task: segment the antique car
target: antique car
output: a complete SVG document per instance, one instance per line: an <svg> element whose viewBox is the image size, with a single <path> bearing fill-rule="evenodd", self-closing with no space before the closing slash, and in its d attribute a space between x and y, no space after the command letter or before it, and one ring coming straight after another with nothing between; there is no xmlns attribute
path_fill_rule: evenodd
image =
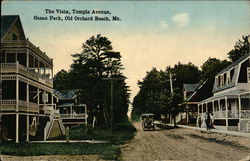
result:
<svg viewBox="0 0 250 161"><path fill-rule="evenodd" d="M142 128L144 131L147 130L155 130L154 118L154 114L148 113L146 114L142 114L141 117Z"/></svg>

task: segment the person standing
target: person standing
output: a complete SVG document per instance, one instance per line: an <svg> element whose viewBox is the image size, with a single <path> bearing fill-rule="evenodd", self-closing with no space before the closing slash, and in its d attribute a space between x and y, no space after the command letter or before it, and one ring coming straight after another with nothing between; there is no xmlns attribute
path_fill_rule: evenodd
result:
<svg viewBox="0 0 250 161"><path fill-rule="evenodd" d="M211 120L210 115L207 111L206 115L206 119L205 117L206 123L207 130L210 130L210 124Z"/></svg>
<svg viewBox="0 0 250 161"><path fill-rule="evenodd" d="M201 128L201 124L202 122L200 114L197 119L198 119L198 127Z"/></svg>
<svg viewBox="0 0 250 161"><path fill-rule="evenodd" d="M211 124L210 128L214 128L214 117L212 112L210 116L211 120Z"/></svg>

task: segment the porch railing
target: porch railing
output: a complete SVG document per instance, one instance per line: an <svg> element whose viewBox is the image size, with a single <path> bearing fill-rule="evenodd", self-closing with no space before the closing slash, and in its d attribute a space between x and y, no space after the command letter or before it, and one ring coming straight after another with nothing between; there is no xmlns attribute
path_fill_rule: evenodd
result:
<svg viewBox="0 0 250 161"><path fill-rule="evenodd" d="M214 118L227 118L225 117L230 118L239 118L239 112L237 109L236 111L232 110L228 110L227 112L227 116L226 113L226 111L217 111L213 112Z"/></svg>
<svg viewBox="0 0 250 161"><path fill-rule="evenodd" d="M50 86L51 88L53 85L53 80L44 75L42 75L34 71L34 69L30 68L28 68L18 63L1 63L1 73L19 73L28 77L36 81L40 81L39 82Z"/></svg>
<svg viewBox="0 0 250 161"><path fill-rule="evenodd" d="M86 113L78 113L76 114L61 114L61 118L64 119L81 119L79 118L85 119L87 117Z"/></svg>
<svg viewBox="0 0 250 161"><path fill-rule="evenodd" d="M250 120L240 120L239 123L239 131L245 131L250 132Z"/></svg>
<svg viewBox="0 0 250 161"><path fill-rule="evenodd" d="M240 118L245 119L250 119L250 110L241 110L240 114Z"/></svg>
<svg viewBox="0 0 250 161"><path fill-rule="evenodd" d="M24 101L22 100L18 100L18 110L28 112L39 112L38 108L38 104L31 102ZM16 107L17 101L15 100L0 100L1 108L0 110L3 111L13 111L17 110Z"/></svg>

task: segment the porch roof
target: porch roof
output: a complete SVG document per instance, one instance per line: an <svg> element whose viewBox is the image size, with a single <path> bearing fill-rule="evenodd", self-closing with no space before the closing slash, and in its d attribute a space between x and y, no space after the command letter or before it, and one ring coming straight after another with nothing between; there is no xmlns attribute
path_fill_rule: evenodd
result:
<svg viewBox="0 0 250 161"><path fill-rule="evenodd" d="M87 105L83 104L79 104L69 103L66 103L56 106L60 108L63 107L72 107L70 106L74 107L72 106L77 107L84 107Z"/></svg>
<svg viewBox="0 0 250 161"><path fill-rule="evenodd" d="M235 91L231 91L226 93L216 95L204 100L199 103L201 103L212 102L210 101L216 100L227 97L228 98L239 98L237 97L245 95L249 98L250 97L246 95L249 95L250 93L250 91L242 90L233 90Z"/></svg>

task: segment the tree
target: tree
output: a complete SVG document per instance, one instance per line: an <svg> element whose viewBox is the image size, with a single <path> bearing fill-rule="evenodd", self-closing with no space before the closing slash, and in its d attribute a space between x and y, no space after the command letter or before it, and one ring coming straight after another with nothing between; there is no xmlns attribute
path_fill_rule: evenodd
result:
<svg viewBox="0 0 250 161"><path fill-rule="evenodd" d="M74 59L74 64L73 64L72 68L74 68L76 64L83 64L88 67L89 72L91 72L92 76L99 78L106 77L110 76L111 74L114 75L118 75L122 69L121 58L120 52L114 52L112 47L111 42L108 38L101 36L101 34L96 35L98 36L93 36L86 41L82 46L83 49L81 53L72 55Z"/></svg>
<svg viewBox="0 0 250 161"><path fill-rule="evenodd" d="M238 40L235 45L234 47L235 48L231 50L228 54L228 58L233 62L234 62L242 56L248 53L249 53L250 49L250 45L249 41L250 35L246 35L248 36L242 36L242 39L244 40Z"/></svg>
<svg viewBox="0 0 250 161"><path fill-rule="evenodd" d="M68 72L64 70L59 71L54 77L54 81L53 79L54 83L54 89L59 90L57 91L62 91L69 88L69 81Z"/></svg>
<svg viewBox="0 0 250 161"><path fill-rule="evenodd" d="M135 97L133 101L133 106L132 117L135 118L144 113L148 112L153 113L159 118L161 114L170 114L175 117L181 109L178 105L182 102L182 88L184 83L196 83L200 81L201 73L199 69L191 63L185 64L179 63L173 67L175 68L167 67L165 71L159 71L155 68L148 72L143 80L138 82L138 85L140 89L139 93ZM169 79L170 81L169 73L175 74L176 81L174 81L174 94L171 93L170 88Z"/></svg>
<svg viewBox="0 0 250 161"><path fill-rule="evenodd" d="M95 115L97 118L99 124L106 124L110 123L111 112L110 107L110 97L111 99L110 90L110 82L107 78L115 77L116 78L124 78L121 80L114 81L114 119L117 123L127 118L127 113L129 102L129 98L128 87L125 82L126 77L122 74L121 70L123 69L121 62L121 57L120 52L113 51L112 42L106 37L102 36L99 34L91 37L82 44L82 53L77 53L72 55L73 59L70 70L67 75L67 79L69 83L68 88L71 89L81 89L81 102L87 104L89 112L90 119ZM54 82L55 86L59 86L60 82L57 78Z"/></svg>
<svg viewBox="0 0 250 161"><path fill-rule="evenodd" d="M198 69L199 68L190 62L187 64L182 64L179 62L178 64L174 65L174 66L171 70L169 66L166 72L171 72L175 75L176 81L174 83L175 87L177 87L182 90L183 84L189 84L198 83L200 81L201 77L201 71Z"/></svg>
<svg viewBox="0 0 250 161"><path fill-rule="evenodd" d="M221 60L214 58L209 57L209 59L203 63L201 67L202 71L202 75L203 81L207 80L208 79L213 79L216 74L225 68L230 64L230 62L226 60Z"/></svg>

